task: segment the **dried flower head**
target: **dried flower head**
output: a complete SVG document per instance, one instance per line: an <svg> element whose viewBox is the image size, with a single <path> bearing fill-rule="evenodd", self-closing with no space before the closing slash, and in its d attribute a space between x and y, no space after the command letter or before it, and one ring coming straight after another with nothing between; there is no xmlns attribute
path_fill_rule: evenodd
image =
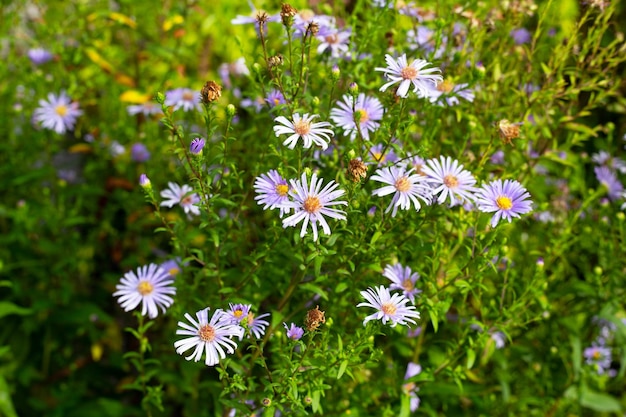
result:
<svg viewBox="0 0 626 417"><path fill-rule="evenodd" d="M221 86L213 81L207 81L203 87L201 91L201 99L204 104L208 104L213 102L221 97Z"/></svg>
<svg viewBox="0 0 626 417"><path fill-rule="evenodd" d="M354 182L359 182L363 178L367 177L367 167L365 163L360 159L353 159L349 161L347 172L350 179Z"/></svg>
<svg viewBox="0 0 626 417"><path fill-rule="evenodd" d="M313 21L309 23L306 30L307 32L308 33L314 36L319 32L320 27L318 23Z"/></svg>
<svg viewBox="0 0 626 417"><path fill-rule="evenodd" d="M269 57L268 60L268 65L271 67L275 67L282 66L284 60L282 55L278 54L279 55Z"/></svg>
<svg viewBox="0 0 626 417"><path fill-rule="evenodd" d="M289 27L293 24L293 20L296 14L298 13L296 9L292 6L289 4L285 3L281 5L281 10L280 14L282 22L284 26Z"/></svg>
<svg viewBox="0 0 626 417"><path fill-rule="evenodd" d="M506 144L511 144L511 140L519 137L520 129L519 127L521 123L512 123L505 119L499 121L497 125L500 136Z"/></svg>
<svg viewBox="0 0 626 417"><path fill-rule="evenodd" d="M316 306L316 308L308 311L305 319L304 323L307 329L307 331L311 332L317 329L321 323L325 323L325 312L319 310L319 306Z"/></svg>

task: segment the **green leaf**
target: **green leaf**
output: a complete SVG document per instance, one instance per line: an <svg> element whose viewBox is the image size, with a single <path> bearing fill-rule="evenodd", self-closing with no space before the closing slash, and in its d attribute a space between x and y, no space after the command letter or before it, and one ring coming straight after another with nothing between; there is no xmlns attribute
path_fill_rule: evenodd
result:
<svg viewBox="0 0 626 417"><path fill-rule="evenodd" d="M344 373L348 365L349 361L350 360L346 359L341 363L337 376L337 380L338 378L339 380Z"/></svg>
<svg viewBox="0 0 626 417"><path fill-rule="evenodd" d="M7 417L17 417L17 414L15 410L9 394L9 387L2 375L0 375L0 415Z"/></svg>
<svg viewBox="0 0 626 417"><path fill-rule="evenodd" d="M621 412L622 408L620 402L615 398L607 394L593 391L583 388L580 397L580 404L584 407L591 409L598 412Z"/></svg>
<svg viewBox="0 0 626 417"><path fill-rule="evenodd" d="M10 302L0 302L0 318L9 315L13 314L22 315L27 315L32 314L32 309L20 307Z"/></svg>
<svg viewBox="0 0 626 417"><path fill-rule="evenodd" d="M476 356L476 352L473 350L471 349L467 351L467 355L466 364L467 369L471 369L473 366L475 362Z"/></svg>

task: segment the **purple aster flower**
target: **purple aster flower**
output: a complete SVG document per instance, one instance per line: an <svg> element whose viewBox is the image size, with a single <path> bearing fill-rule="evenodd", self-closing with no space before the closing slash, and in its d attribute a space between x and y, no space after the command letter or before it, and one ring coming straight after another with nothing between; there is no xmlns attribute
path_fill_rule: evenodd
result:
<svg viewBox="0 0 626 417"><path fill-rule="evenodd" d="M226 311L225 314L230 317L232 324L241 324L242 321L247 318L251 308L251 305L247 304L239 304L241 303L235 304L229 303L229 310Z"/></svg>
<svg viewBox="0 0 626 417"><path fill-rule="evenodd" d="M176 278L174 277L181 272L181 260L178 256L177 258L168 260L164 262L160 265L160 268L167 272L172 278Z"/></svg>
<svg viewBox="0 0 626 417"><path fill-rule="evenodd" d="M313 143L319 146L324 150L327 149L330 137L334 135L333 130L326 128L332 126L327 122L319 122L315 123L311 122L319 115L309 115L308 113L301 116L297 113L293 113L293 122L282 116L275 118L275 122L280 123L273 127L276 137L285 134L291 135L282 144L292 149L297 145L298 139L302 138L303 142L303 146L306 150L311 147Z"/></svg>
<svg viewBox="0 0 626 417"><path fill-rule="evenodd" d="M498 150L490 157L490 161L491 163L496 165L500 165L504 164L505 159L504 158L505 155L503 150Z"/></svg>
<svg viewBox="0 0 626 417"><path fill-rule="evenodd" d="M290 188L286 180L275 170L271 170L267 173L263 174L256 178L254 185L254 188L257 194L255 199L259 205L264 205L264 210L278 208L280 209L280 217L282 218L283 214L289 213L290 209L283 204L289 201L289 190Z"/></svg>
<svg viewBox="0 0 626 417"><path fill-rule="evenodd" d="M164 104L167 106L173 106L174 111L178 110L182 108L185 112L201 109L200 102L201 96L200 92L187 88L179 88L165 92L166 96Z"/></svg>
<svg viewBox="0 0 626 417"><path fill-rule="evenodd" d="M387 146L385 147L382 143L377 145L373 146L369 149L368 154L369 159L379 165L386 163L395 163L399 159L395 152L391 146ZM385 153L382 152L385 151Z"/></svg>
<svg viewBox="0 0 626 417"><path fill-rule="evenodd" d="M120 284L116 285L117 290L112 296L119 297L118 302L125 311L129 311L135 308L142 302L142 316L148 314L151 319L157 318L159 307L164 314L166 310L174 301L170 296L176 294L176 289L173 285L173 281L167 272L154 264L149 265L137 268L137 273L130 271L124 274L120 281Z"/></svg>
<svg viewBox="0 0 626 417"><path fill-rule="evenodd" d="M146 102L144 103L135 105L131 105L127 106L127 111L129 115L136 115L141 114L147 117L158 114L162 114L161 106L157 103L151 102Z"/></svg>
<svg viewBox="0 0 626 417"><path fill-rule="evenodd" d="M439 160L434 158L427 161L427 165L422 170L427 177L433 188L433 195L439 195L437 200L439 204L443 204L449 195L451 207L462 203L466 200L473 201L475 197L473 193L477 190L474 186L476 181L469 171L463 169L463 165L459 165L458 161L451 158L440 156Z"/></svg>
<svg viewBox="0 0 626 417"><path fill-rule="evenodd" d="M65 132L73 129L77 118L83 113L79 108L78 103L74 102L66 95L65 91L61 91L61 93L57 96L52 93L48 93L48 101L41 99L39 102L39 107L34 111L33 120L41 124L44 128L52 130L59 134L64 134Z"/></svg>
<svg viewBox="0 0 626 417"><path fill-rule="evenodd" d="M495 227L501 219L506 218L510 223L512 217L520 217L520 214L525 214L532 210L532 201L528 200L531 196L524 187L518 182L513 180L495 180L483 186L476 193L478 209L483 212L495 212L491 221L491 226Z"/></svg>
<svg viewBox="0 0 626 417"><path fill-rule="evenodd" d="M612 357L611 351L609 348L601 346L590 346L584 350L583 354L586 359L586 363L590 365L596 366L598 374L602 374L609 369L611 365Z"/></svg>
<svg viewBox="0 0 626 417"><path fill-rule="evenodd" d="M353 141L357 134L357 118L360 132L362 136L365 140L369 140L369 132L374 132L380 125L379 121L383 118L384 108L378 99L374 97L369 97L361 92L356 99L351 95L345 94L342 101L337 102L337 106L331 110L330 116L334 123L344 130L344 135L349 135Z"/></svg>
<svg viewBox="0 0 626 417"><path fill-rule="evenodd" d="M532 38L531 34L527 29L523 28L518 28L520 29L515 29L511 30L510 35L513 39L515 43L515 44L520 45L525 44L530 42Z"/></svg>
<svg viewBox="0 0 626 417"><path fill-rule="evenodd" d="M327 29L336 29L336 24L334 16L322 15L317 15L309 9L300 12L294 16L294 21L293 25L294 33L294 38L299 38L303 36L311 23L316 23L319 27L319 31L324 31Z"/></svg>
<svg viewBox="0 0 626 417"><path fill-rule="evenodd" d="M223 84L225 88L230 89L232 85L230 78L231 75L237 77L250 75L249 69L247 67L245 63L245 59L242 57L231 63L225 63L221 64L218 68L218 73Z"/></svg>
<svg viewBox="0 0 626 417"><path fill-rule="evenodd" d="M388 184L380 188L373 190L372 194L380 197L395 193L389 205L385 211L387 214L393 207L392 217L396 216L398 208L405 210L409 210L412 202L417 212L421 209L420 198L426 205L430 204L432 191L425 176L417 174L410 174L415 170L412 168L408 170L403 166L393 166L379 169L378 169L371 178L372 180Z"/></svg>
<svg viewBox="0 0 626 417"><path fill-rule="evenodd" d="M266 17L265 22L280 22L281 20L280 14L271 15L267 15L263 10L256 9L250 0L249 5L252 12L251 15L247 16L237 15L236 18L232 19L230 24L254 24L258 33L259 29L259 17L265 15Z"/></svg>
<svg viewBox="0 0 626 417"><path fill-rule="evenodd" d="M409 267L404 267L398 263L394 265L387 265L382 274L391 281L390 290L394 290L397 289L403 291L403 294L414 304L416 295L423 292L415 287L416 283L420 276L418 273L413 273Z"/></svg>
<svg viewBox="0 0 626 417"><path fill-rule="evenodd" d="M177 184L173 182L168 182L169 189L162 190L160 194L166 200L159 204L170 208L177 204L180 204L186 214L200 215L200 209L196 204L200 202L200 199L196 193L192 193L193 189L186 184L181 187Z"/></svg>
<svg viewBox="0 0 626 417"><path fill-rule="evenodd" d="M453 106L459 104L459 97L472 103L475 97L473 92L466 83L459 84L455 84L447 79L444 81L439 83L435 86L429 86L430 90L428 96L431 103L435 103L439 105L447 104L449 106Z"/></svg>
<svg viewBox="0 0 626 417"><path fill-rule="evenodd" d="M611 156L607 151L601 151L591 156L593 161L600 166L606 166L620 172L620 173L625 174L626 172L626 161L616 157Z"/></svg>
<svg viewBox="0 0 626 417"><path fill-rule="evenodd" d="M266 317L269 317L270 313L265 313L260 315L256 317L252 312L248 312L246 324L247 324L250 333L249 338L252 334L259 340L265 333L266 328L270 324L265 320L261 320Z"/></svg>
<svg viewBox="0 0 626 417"><path fill-rule="evenodd" d="M195 155L197 155L201 153L205 145L205 141L202 137L198 137L194 139L193 139L190 144L190 152Z"/></svg>
<svg viewBox="0 0 626 417"><path fill-rule="evenodd" d="M503 332L497 331L492 331L490 337L495 343L496 349L500 349L504 347L506 343L506 337Z"/></svg>
<svg viewBox="0 0 626 417"><path fill-rule="evenodd" d="M405 54L396 59L387 54L385 57L387 64L386 68L377 67L374 71L382 71L390 81L382 86L379 90L384 92L389 87L394 84L399 83L396 93L396 95L402 98L406 98L411 84L414 86L413 90L420 98L427 97L429 92L428 85L435 85L443 80L442 76L434 73L442 72L439 68L433 67L428 68L431 64L425 60L417 59L408 64L407 59Z"/></svg>
<svg viewBox="0 0 626 417"><path fill-rule="evenodd" d="M281 104L286 104L286 101L283 95L279 90L273 89L269 91L264 101L268 104L270 108L273 108Z"/></svg>
<svg viewBox="0 0 626 417"><path fill-rule="evenodd" d="M368 307L376 309L377 311L364 319L363 325L365 326L368 321L377 319L382 321L385 325L388 321L392 322L391 327L398 325L407 325L410 323L416 324L412 318L420 319L420 313L416 311L414 306L410 305L405 305L410 302L404 295L396 294L390 295L389 290L382 285L374 289L369 288L365 291L360 292L367 302L358 303L357 307Z"/></svg>
<svg viewBox="0 0 626 417"><path fill-rule="evenodd" d="M445 46L447 42L447 37L442 36L440 43L439 48L435 50L436 44L435 31L424 26L419 26L416 30L412 29L407 32L407 41L410 50L419 50L427 54L432 54L433 58L437 59L441 57L445 51Z"/></svg>
<svg viewBox="0 0 626 417"><path fill-rule="evenodd" d="M346 29L342 30L325 27L321 27L316 37L320 42L317 49L317 53L320 54L330 50L331 58L338 58L345 55L348 51L348 45L351 34L351 29Z"/></svg>
<svg viewBox="0 0 626 417"><path fill-rule="evenodd" d="M151 182L147 175L144 173L143 172L140 176L139 181L139 185L144 188L150 187L151 186Z"/></svg>
<svg viewBox="0 0 626 417"><path fill-rule="evenodd" d="M301 339L304 333L304 329L295 325L294 323L291 323L289 327L288 327L287 323L283 323L284 326L287 332L287 337L293 340L297 340Z"/></svg>
<svg viewBox="0 0 626 417"><path fill-rule="evenodd" d="M29 49L27 53L28 57L34 65L42 65L52 60L54 56L51 52L43 48L33 48Z"/></svg>
<svg viewBox="0 0 626 417"><path fill-rule="evenodd" d="M245 98L241 100L240 105L243 108L248 109L252 109L257 113L258 113L262 110L266 103L265 99L263 97L259 96L254 99L250 98Z"/></svg>
<svg viewBox="0 0 626 417"><path fill-rule="evenodd" d="M410 396L410 408L411 412L415 411L419 408L420 400L416 393L420 390L415 384L416 383L407 381L420 373L421 373L422 369L420 365L412 362L408 363L404 378L405 382L402 387L404 392Z"/></svg>
<svg viewBox="0 0 626 417"><path fill-rule="evenodd" d="M614 171L609 168L605 166L594 167L594 171L597 179L603 186L607 188L609 198L613 201L620 199L624 190L623 186L617 177Z"/></svg>
<svg viewBox="0 0 626 417"><path fill-rule="evenodd" d="M316 241L318 236L318 221L326 235L331 235L331 230L324 216L326 216L340 220L346 220L345 212L331 207L338 205L347 205L347 201L336 201L336 199L343 195L345 191L341 189L337 190L338 184L331 180L322 190L323 178L318 180L317 174L313 174L310 181L310 186L307 182L307 178L306 173L302 173L301 180L290 180L291 188L288 193L294 200L282 203L289 208L294 208L295 213L283 220L283 228L290 227L294 227L302 221L301 237L305 236L309 222L313 231L313 240Z"/></svg>
<svg viewBox="0 0 626 417"><path fill-rule="evenodd" d="M179 321L176 334L189 337L175 342L174 346L178 354L182 355L187 351L194 348L193 353L184 359L198 362L206 351L205 365L209 366L214 366L218 364L220 360L226 358L226 352L232 355L237 347L237 343L231 339L235 336L241 337L243 333L243 329L239 326L231 323L229 319L222 310L217 309L210 320L208 314L209 308L196 312L196 321L190 314L186 313L185 317L191 324Z"/></svg>
<svg viewBox="0 0 626 417"><path fill-rule="evenodd" d="M151 154L150 153L145 145L141 143L134 143L131 148L131 159L136 162L140 163L145 162L150 159Z"/></svg>

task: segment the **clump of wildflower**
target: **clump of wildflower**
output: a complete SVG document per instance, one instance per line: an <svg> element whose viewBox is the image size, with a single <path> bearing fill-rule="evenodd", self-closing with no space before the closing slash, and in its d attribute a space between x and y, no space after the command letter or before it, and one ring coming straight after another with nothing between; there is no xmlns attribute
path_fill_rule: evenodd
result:
<svg viewBox="0 0 626 417"><path fill-rule="evenodd" d="M524 28L517 28L519 29L514 29L510 31L510 35L513 39L515 43L515 44L520 45L528 43L531 41L532 37L531 33L526 29Z"/></svg>
<svg viewBox="0 0 626 417"><path fill-rule="evenodd" d="M389 205L385 211L386 214L392 209L392 217L396 216L398 208L405 210L409 210L412 204L418 212L421 208L420 200L429 205L432 191L427 181L427 177L417 174L411 174L415 170L412 168L407 171L405 166L400 165L382 168L377 170L371 179L375 181L381 182L387 185L377 189L373 190L372 194L380 197L395 193Z"/></svg>
<svg viewBox="0 0 626 417"><path fill-rule="evenodd" d="M518 138L520 134L520 128L519 126L523 123L512 123L505 119L499 121L497 125L499 134L503 141L508 144L511 144L512 139Z"/></svg>
<svg viewBox="0 0 626 417"><path fill-rule="evenodd" d="M394 265L387 265L382 274L391 281L390 290L397 289L403 291L403 293L413 304L415 301L415 296L423 291L416 288L416 283L420 276L417 272L413 273L410 268L398 263Z"/></svg>
<svg viewBox="0 0 626 417"><path fill-rule="evenodd" d="M443 77L437 73L441 72L440 68L433 67L429 67L431 64L423 59L415 59L408 65L406 53L396 59L387 54L385 58L387 64L386 68L376 67L375 71L382 71L390 81L381 87L380 91L384 91L392 85L400 83L396 91L396 95L402 98L406 98L411 85L413 85L413 92L417 94L419 98L428 97L431 86L443 81Z"/></svg>
<svg viewBox="0 0 626 417"><path fill-rule="evenodd" d="M284 326L287 332L286 334L288 338L292 339L293 340L297 340L301 339L304 333L304 329L295 325L295 323L291 323L288 327L287 323L283 323Z"/></svg>
<svg viewBox="0 0 626 417"><path fill-rule="evenodd" d="M166 92L164 104L167 106L173 106L174 111L181 109L186 112L196 110L200 110L200 105L201 93L188 88L178 88Z"/></svg>
<svg viewBox="0 0 626 417"><path fill-rule="evenodd" d="M512 217L520 217L520 214L524 214L532 211L532 201L529 200L530 195L524 187L519 182L512 180L495 180L483 186L476 192L476 203L480 211L485 212L495 212L491 221L491 226L495 227L501 219L506 218L510 224Z"/></svg>
<svg viewBox="0 0 626 417"><path fill-rule="evenodd" d="M190 314L186 313L185 317L191 324L180 321L178 323L179 328L176 332L177 335L183 335L189 337L175 342L174 346L178 354L182 355L187 351L194 348L193 353L184 359L189 360L199 361L206 351L205 365L210 366L215 366L222 359L226 358L226 353L233 354L237 346L236 342L231 339L235 336L242 338L243 330L240 326L231 323L228 316L220 309L216 310L210 320L208 314L209 308L206 309L196 312L196 321Z"/></svg>
<svg viewBox="0 0 626 417"><path fill-rule="evenodd" d="M120 281L120 284L116 285L117 290L112 296L119 297L118 302L125 311L129 311L134 309L142 302L142 316L148 314L151 319L157 318L159 307L164 314L169 305L170 307L174 300L170 295L176 294L176 289L173 285L173 280L168 273L155 264L151 264L138 268L136 273L132 271L126 272Z"/></svg>
<svg viewBox="0 0 626 417"><path fill-rule="evenodd" d="M367 165L359 158L357 158L350 160L348 165L347 172L348 177L354 182L359 182L363 178L367 177Z"/></svg>
<svg viewBox="0 0 626 417"><path fill-rule="evenodd" d="M192 193L193 189L188 185L179 186L179 185L173 182L168 182L169 189L162 190L160 194L165 199L160 205L170 208L177 204L181 206L186 214L200 215L200 209L196 204L200 202L200 199L196 193Z"/></svg>
<svg viewBox="0 0 626 417"><path fill-rule="evenodd" d="M276 137L285 134L291 135L282 143L290 149L294 149L299 139L303 139L303 148L308 149L314 143L322 148L322 150L326 150L330 141L330 136L334 135L333 130L326 128L332 126L327 122L319 122L313 123L313 120L320 116L305 114L302 117L299 113L294 113L292 122L283 116L276 117L274 122L279 123L273 127Z"/></svg>
<svg viewBox="0 0 626 417"><path fill-rule="evenodd" d="M375 289L369 288L365 291L361 291L361 295L365 298L367 302L358 303L357 307L369 307L378 310L364 319L363 323L364 327L369 320L381 320L383 324L391 321L391 327L398 325L408 325L409 322L415 324L413 318L420 319L420 313L416 311L414 306L410 305L405 305L410 302L405 296L397 293L391 295L388 289L381 285Z"/></svg>
<svg viewBox="0 0 626 417"><path fill-rule="evenodd" d="M221 91L222 89L220 85L213 81L207 81L204 85L200 93L201 99L203 104L209 104L217 100L221 97Z"/></svg>
<svg viewBox="0 0 626 417"><path fill-rule="evenodd" d="M473 201L475 197L473 193L476 189L474 186L476 181L469 171L463 169L463 165L460 165L457 160L452 160L452 158L440 156L439 160L434 158L428 160L426 166L422 167L422 172L426 175L433 188L433 194L438 196L437 202L442 205L449 196L450 202L450 206L461 204L466 200Z"/></svg>
<svg viewBox="0 0 626 417"><path fill-rule="evenodd" d="M379 121L383 118L384 108L378 99L374 97L369 97L361 92L357 97L347 94L343 96L342 101L338 102L336 107L331 110L330 116L334 123L344 130L344 135L350 135L351 139L355 138L358 131L365 140L369 140L369 136L370 132L374 132L380 125Z"/></svg>
<svg viewBox="0 0 626 417"><path fill-rule="evenodd" d="M65 132L73 129L77 119L83 112L79 108L78 103L72 102L65 92L66 91L62 91L58 96L52 93L48 93L48 100L39 99L39 107L34 111L33 120L41 124L44 128L52 130L59 134L64 134Z"/></svg>
<svg viewBox="0 0 626 417"><path fill-rule="evenodd" d="M268 173L262 174L255 179L254 188L257 195L255 199L259 205L264 205L263 210L271 209L280 208L280 217L290 212L290 208L285 206L285 203L289 201L289 192L290 188L288 182L275 170L270 170Z"/></svg>
<svg viewBox="0 0 626 417"><path fill-rule="evenodd" d="M402 387L405 394L410 395L410 411L415 412L419 408L420 400L416 393L420 390L415 383L407 381L422 372L421 365L410 362L408 363L404 378L404 383Z"/></svg>
<svg viewBox="0 0 626 417"><path fill-rule="evenodd" d="M320 310L319 311L319 306L315 306L317 307L308 311L304 321L305 326L308 332L312 332L316 330L322 323L325 323L325 312Z"/></svg>
<svg viewBox="0 0 626 417"><path fill-rule="evenodd" d="M318 179L315 173L311 176L310 186L307 181L307 176L304 172L300 180L290 180L291 187L289 194L293 200L282 203L285 207L294 209L296 213L283 220L283 227L294 227L302 221L301 238L306 235L309 222L313 231L313 240L316 241L318 237L318 222L326 235L331 235L331 230L324 216L326 216L340 220L346 220L345 212L331 207L338 205L347 205L347 201L336 201L336 199L343 195L345 191L341 189L337 190L338 184L331 180L327 185L322 188L323 183L323 179Z"/></svg>

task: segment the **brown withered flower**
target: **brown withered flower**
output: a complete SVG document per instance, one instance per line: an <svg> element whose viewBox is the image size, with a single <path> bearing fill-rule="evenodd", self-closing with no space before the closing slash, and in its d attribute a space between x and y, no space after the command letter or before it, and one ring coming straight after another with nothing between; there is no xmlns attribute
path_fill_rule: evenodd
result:
<svg viewBox="0 0 626 417"><path fill-rule="evenodd" d="M221 97L221 86L213 81L207 81L203 87L201 91L201 100L204 104L208 104L213 102L217 100Z"/></svg>
<svg viewBox="0 0 626 417"><path fill-rule="evenodd" d="M497 124L499 134L503 141L508 144L511 144L512 139L518 138L520 134L520 127L521 123L512 123L505 119L502 119Z"/></svg>
<svg viewBox="0 0 626 417"><path fill-rule="evenodd" d="M297 14L297 10L289 4L285 3L281 5L281 10L280 14L282 22L285 27L290 27L293 23L293 19L296 14Z"/></svg>
<svg viewBox="0 0 626 417"><path fill-rule="evenodd" d="M316 306L316 308L308 311L304 323L307 331L311 332L315 330L319 327L321 323L325 323L325 312L319 310L319 306Z"/></svg>
<svg viewBox="0 0 626 417"><path fill-rule="evenodd" d="M347 171L348 177L354 182L359 182L361 179L366 177L368 168L362 160L358 159L353 159L349 161Z"/></svg>
<svg viewBox="0 0 626 417"><path fill-rule="evenodd" d="M278 55L272 56L268 58L268 65L271 67L278 67L282 65L284 61L283 56L279 54Z"/></svg>

